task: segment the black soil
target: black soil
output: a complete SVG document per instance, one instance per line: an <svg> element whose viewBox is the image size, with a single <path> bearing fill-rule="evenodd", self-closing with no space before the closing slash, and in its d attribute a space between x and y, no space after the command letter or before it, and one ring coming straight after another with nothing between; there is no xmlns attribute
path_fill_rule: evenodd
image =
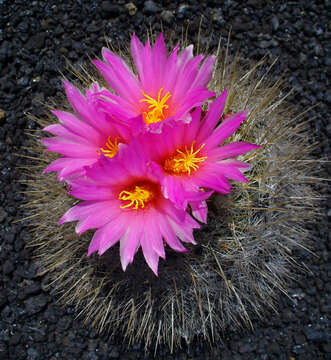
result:
<svg viewBox="0 0 331 360"><path fill-rule="evenodd" d="M37 276L31 249L25 247L31 237L26 223L14 222L22 216L21 204L25 197L20 192L25 189L16 181L22 176L16 165L23 160L16 157L29 142L24 130L38 127L33 121L27 119L28 112L39 117L45 110L39 102L62 93L60 70L66 74L65 57L74 63L82 63L88 60L87 55L99 54L106 39L115 46L128 43L131 32L143 37L148 29L158 32L162 29L179 39L189 23L188 36L191 43L197 40L199 23L202 15L201 43L216 48L220 35L223 45L232 26L231 49L240 50L244 57L255 60L265 56L271 59L279 58L274 71L275 76L285 72L289 85L298 89L293 101L300 109L319 104L310 114L315 117L311 130L311 141L320 145L315 155L326 159L329 152L331 92L329 86L331 59L330 51L331 15L331 4L329 0L319 1L304 0L283 2L264 0L235 1L229 0L184 1L166 0L158 2L138 0L128 1L71 0L23 1L0 0L0 216L0 359L22 360L27 359L82 359L86 360L109 359L150 359L153 354L145 353L140 345L128 348L122 343L120 335L111 340L106 336L99 336L76 319L72 308L63 309L57 305L55 297L46 288L45 279ZM269 314L262 320L254 320L255 331L225 332L223 344L218 344L213 350L194 343L170 356L168 349L161 349L156 359L245 359L306 360L329 359L331 350L330 321L331 297L328 219L331 215L331 200L327 200L320 223L310 229L314 255L298 250L295 257L310 270L299 275L297 280L292 282L289 298L282 296L279 305L279 314ZM321 177L329 177L330 165L325 164L320 169ZM322 196L327 198L326 188L321 188Z"/></svg>

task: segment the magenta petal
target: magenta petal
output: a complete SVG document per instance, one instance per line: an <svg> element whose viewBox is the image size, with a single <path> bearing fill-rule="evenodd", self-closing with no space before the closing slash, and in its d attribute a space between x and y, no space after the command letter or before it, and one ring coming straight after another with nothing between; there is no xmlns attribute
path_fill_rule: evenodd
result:
<svg viewBox="0 0 331 360"><path fill-rule="evenodd" d="M238 113L231 115L224 120L211 135L205 141L206 146L205 149L206 151L220 145L222 143L239 128L240 124L246 119L246 114L248 114L244 111L245 112Z"/></svg>
<svg viewBox="0 0 331 360"><path fill-rule="evenodd" d="M164 197L172 201L177 207L182 209L185 210L187 206L187 200L185 197L185 191L180 181L176 177L169 175L164 175L164 177L162 183L162 190Z"/></svg>
<svg viewBox="0 0 331 360"><path fill-rule="evenodd" d="M111 202L107 201L102 201L98 202L92 201L84 201L69 209L62 217L59 221L58 224L60 225L66 222L69 222L83 219L91 214L99 213L100 209L106 208L110 204L111 206Z"/></svg>
<svg viewBox="0 0 331 360"><path fill-rule="evenodd" d="M150 214L151 218L154 218L154 221L149 221L145 230L146 232L146 237L148 238L152 245L153 250L162 258L165 259L165 252L163 243L162 236L159 225L158 224L158 218L162 216L162 215L158 216L155 212L155 214Z"/></svg>
<svg viewBox="0 0 331 360"><path fill-rule="evenodd" d="M119 215L120 211L118 209L111 211L109 204L104 205L103 201L99 208L94 210L94 212L89 215L81 220L76 226L75 230L77 234L81 234L90 229L96 229L100 228L104 226ZM98 216L95 216L96 213L98 213Z"/></svg>
<svg viewBox="0 0 331 360"><path fill-rule="evenodd" d="M100 140L100 133L93 127L84 121L80 121L77 117L70 113L65 111L52 111L52 112L66 128L77 135L82 137L90 142L98 143Z"/></svg>
<svg viewBox="0 0 331 360"><path fill-rule="evenodd" d="M216 93L212 92L205 88L198 88L190 92L188 97L187 95L176 114L176 118L179 119L192 109L193 107L202 105L207 99L214 96L215 94Z"/></svg>
<svg viewBox="0 0 331 360"><path fill-rule="evenodd" d="M57 177L59 181L70 178L71 174L75 174L75 176L79 176L84 171L83 167L85 166L92 165L96 160L92 158L83 159L79 158L60 158L53 161L43 172L44 173L55 171L59 172L58 173Z"/></svg>
<svg viewBox="0 0 331 360"><path fill-rule="evenodd" d="M207 113L205 117L202 122L197 140L198 143L203 143L206 137L210 136L214 130L215 127L220 120L224 110L228 93L225 89L210 105Z"/></svg>
<svg viewBox="0 0 331 360"><path fill-rule="evenodd" d="M231 186L224 176L219 174L212 165L209 169L205 171L200 173L199 176L198 180L201 187L212 189L220 193L225 194L230 192Z"/></svg>
<svg viewBox="0 0 331 360"><path fill-rule="evenodd" d="M243 175L241 171L239 170L235 164L229 163L219 163L214 165L214 170L222 176L224 176L232 180L246 182L248 181Z"/></svg>
<svg viewBox="0 0 331 360"><path fill-rule="evenodd" d="M129 72L129 70L124 62L119 58L114 55L112 55L110 51L104 48L103 51L103 56L107 59L108 63L97 60L92 61L105 79L109 85L117 94L133 104L137 102L141 96L141 92L137 82L133 74Z"/></svg>
<svg viewBox="0 0 331 360"><path fill-rule="evenodd" d="M112 246L118 242L123 234L123 232L122 231L118 231L118 226L116 227L113 222L110 223L102 227L96 231L89 246L88 252L88 256L89 256L94 252L98 251L98 254L101 255ZM114 232L113 229L117 229Z"/></svg>
<svg viewBox="0 0 331 360"><path fill-rule="evenodd" d="M190 123L186 125L183 132L184 132L184 142L187 143L191 143L196 140L198 130L200 126L200 122L202 110L201 107L196 107L194 111L190 114L192 119Z"/></svg>
<svg viewBox="0 0 331 360"><path fill-rule="evenodd" d="M148 265L152 270L157 277L158 275L158 268L159 256L154 250L152 246L152 244L146 234L142 234L141 241L141 245L144 257Z"/></svg>
<svg viewBox="0 0 331 360"><path fill-rule="evenodd" d="M168 220L173 230L178 237L184 242L195 244L197 244L196 243L193 236L193 231L192 226L184 223L178 223L169 217ZM196 229L200 227L196 222ZM189 217L189 215L186 216Z"/></svg>
<svg viewBox="0 0 331 360"><path fill-rule="evenodd" d="M99 249L98 250L98 254L101 255L105 252L116 243L120 240L127 230L127 225L123 220L123 215L122 217L121 215L101 229L105 229L104 230L100 239Z"/></svg>
<svg viewBox="0 0 331 360"><path fill-rule="evenodd" d="M131 53L137 70L139 74L140 79L142 82L144 81L143 76L143 57L144 47L135 34L133 34L131 40Z"/></svg>
<svg viewBox="0 0 331 360"><path fill-rule="evenodd" d="M134 256L138 250L140 245L141 238L144 228L144 224L140 216L135 217L137 218L132 217L130 221L130 226L124 237L121 239L120 246L120 255L121 263L123 271L125 271L128 264L133 262Z"/></svg>
<svg viewBox="0 0 331 360"><path fill-rule="evenodd" d="M68 157L77 158L97 158L97 148L91 145L83 144L73 142L69 142L65 138L54 137L50 138L41 139L40 141L46 146L48 151L56 152Z"/></svg>
<svg viewBox="0 0 331 360"><path fill-rule="evenodd" d="M159 224L160 230L165 242L174 250L180 252L186 252L188 251L182 244L178 239L177 236L171 226L166 217L160 217L159 222Z"/></svg>
<svg viewBox="0 0 331 360"><path fill-rule="evenodd" d="M208 209L206 201L190 201L190 205L192 210L192 215L199 221L205 223L207 222L207 215Z"/></svg>
<svg viewBox="0 0 331 360"><path fill-rule="evenodd" d="M166 66L167 58L167 51L165 43L163 39L163 35L161 32L154 45L152 50L153 64L155 77L154 80L156 84L158 84L162 83L164 72Z"/></svg>
<svg viewBox="0 0 331 360"><path fill-rule="evenodd" d="M245 142L235 142L219 147L220 148L214 150L213 153L217 156L218 160L227 159L225 158L235 157L246 153L252 150L260 148L260 146L258 145L253 144Z"/></svg>
<svg viewBox="0 0 331 360"><path fill-rule="evenodd" d="M197 77L192 85L192 87L199 86L206 86L209 82L211 80L213 69L214 64L216 57L214 56L210 56L205 59L205 60L201 66Z"/></svg>
<svg viewBox="0 0 331 360"><path fill-rule="evenodd" d="M86 139L76 134L75 134L62 125L60 124L54 124L47 126L42 130L48 132L54 135L56 135L64 139L65 141L70 142L82 143L82 144L95 146L95 145Z"/></svg>
<svg viewBox="0 0 331 360"><path fill-rule="evenodd" d="M79 183L77 186L73 186L73 188L70 193L73 196L79 199L84 200L92 200L96 201L109 200L113 199L114 195L109 186L103 186L92 184L88 186L79 186Z"/></svg>

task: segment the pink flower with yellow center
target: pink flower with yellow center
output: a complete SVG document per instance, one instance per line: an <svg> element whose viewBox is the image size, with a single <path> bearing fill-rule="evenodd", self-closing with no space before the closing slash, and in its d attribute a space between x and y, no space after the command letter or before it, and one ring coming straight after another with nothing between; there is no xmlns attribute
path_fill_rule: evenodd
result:
<svg viewBox="0 0 331 360"><path fill-rule="evenodd" d="M119 149L119 144L128 142L130 138L131 134L127 126L113 119L103 112L99 112L92 95L101 90L97 83L93 83L84 96L78 89L68 82L64 81L64 85L67 98L74 112L74 113L63 111L53 111L53 114L59 119L60 123L47 126L43 130L57 136L40 140L47 147L47 151L51 151L59 153L63 156L52 162L43 172L58 171L58 180L64 180L70 177L82 174L84 166L92 165L100 158L101 154L107 157L111 158L115 157Z"/></svg>
<svg viewBox="0 0 331 360"><path fill-rule="evenodd" d="M141 115L145 123L151 131L159 131L162 122L169 118L189 122L191 118L189 112L193 107L204 104L205 100L215 95L214 93L209 91L206 87L211 78L215 56L209 56L203 61L204 55L193 56L193 46L189 46L178 53L177 45L167 57L167 50L161 33L152 48L148 40L144 47L134 34L131 40L131 52L137 73L135 74L120 57L106 48L102 52L104 61L95 60L94 63L105 79L115 94L107 90L101 91L98 101L100 106L107 112L120 119L127 120Z"/></svg>
<svg viewBox="0 0 331 360"><path fill-rule="evenodd" d="M98 163L86 168L85 176L71 182L73 196L83 201L66 212L59 223L78 221L76 231L79 235L89 229L97 229L89 246L88 256L97 251L100 256L116 243L120 242L120 257L123 270L133 261L135 254L141 246L146 262L153 271L157 275L159 257L165 258L164 244L168 244L174 251L185 252L186 250L180 241L194 243L193 228L199 228L199 224L184 210L176 208L172 202L163 196L157 177L151 172L148 166L148 158L137 145L133 144L123 148L116 159L101 158Z"/></svg>
<svg viewBox="0 0 331 360"><path fill-rule="evenodd" d="M163 127L162 134L146 133L137 139L146 153L150 154L153 168L161 183L164 196L174 202L178 208L185 209L190 202L193 213L200 221L206 221L207 209L205 202L197 199L202 189L208 189L224 194L231 192L231 186L228 180L248 182L241 171L249 168L249 164L240 161L235 158L260 146L245 142L236 142L220 146L225 140L237 130L246 117L246 112L235 113L222 118L227 96L227 91L225 91L210 104L208 112L201 118L202 111L200 107L196 108L192 113L192 123L186 124L181 122L169 123Z"/></svg>

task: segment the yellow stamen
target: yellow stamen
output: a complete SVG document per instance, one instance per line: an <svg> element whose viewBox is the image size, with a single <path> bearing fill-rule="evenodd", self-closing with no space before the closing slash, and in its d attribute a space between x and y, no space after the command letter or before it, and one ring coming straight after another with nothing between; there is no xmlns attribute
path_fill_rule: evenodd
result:
<svg viewBox="0 0 331 360"><path fill-rule="evenodd" d="M158 95L157 99L155 99L148 95L143 91L142 92L142 93L145 98L141 99L140 102L145 102L150 105L148 107L149 111L143 112L144 120L147 124L156 123L164 120L165 118L164 109L168 109L168 105L166 103L171 96L170 92L167 92L162 98L161 96L163 89L164 88L161 88L158 93Z"/></svg>
<svg viewBox="0 0 331 360"><path fill-rule="evenodd" d="M125 191L120 192L119 197L118 197L120 200L129 201L129 203L125 205L120 206L120 208L127 208L132 207L132 209L137 210L139 209L139 206L142 210L145 206L145 203L149 202L152 198L153 197L153 193L145 187L141 186L135 186L134 191L129 191L123 190Z"/></svg>
<svg viewBox="0 0 331 360"><path fill-rule="evenodd" d="M100 148L100 152L99 150L98 153L100 156L102 151L106 157L112 158L117 154L118 150L118 145L119 139L117 136L114 140L114 142L112 142L110 136L109 136L106 143L105 148Z"/></svg>
<svg viewBox="0 0 331 360"><path fill-rule="evenodd" d="M184 151L179 148L176 150L177 154L165 160L164 167L165 171L169 172L176 175L185 174L191 175L191 172L200 169L198 164L206 160L208 156L202 156L198 157L199 153L206 144L202 144L198 149L194 151L194 141L189 149L188 149L186 145Z"/></svg>

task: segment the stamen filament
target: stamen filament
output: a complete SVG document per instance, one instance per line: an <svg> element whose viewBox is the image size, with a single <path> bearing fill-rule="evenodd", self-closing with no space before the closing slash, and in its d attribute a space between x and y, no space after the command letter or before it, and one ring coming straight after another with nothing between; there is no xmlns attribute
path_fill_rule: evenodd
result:
<svg viewBox="0 0 331 360"><path fill-rule="evenodd" d="M100 156L102 151L106 157L112 158L117 154L118 150L118 145L119 139L117 136L114 140L114 142L111 141L111 137L109 136L108 138L105 147L107 148L100 148L100 150L98 153Z"/></svg>
<svg viewBox="0 0 331 360"><path fill-rule="evenodd" d="M161 121L163 121L165 117L164 112L165 109L168 109L168 105L166 103L169 99L171 96L170 92L167 92L162 98L161 96L163 89L164 88L161 88L158 93L157 100L153 98L147 94L142 90L142 93L145 98L141 99L139 102L143 103L144 102L148 104L149 104L148 109L150 109L150 111L143 112L145 122L148 124L155 123Z"/></svg>
<svg viewBox="0 0 331 360"><path fill-rule="evenodd" d="M142 210L145 206L145 203L149 201L150 201L153 196L152 192L147 189L140 186L135 186L134 191L126 191L128 190L121 191L118 197L120 200L129 201L129 203L125 205L121 205L120 208L127 208L131 207L135 210L138 210L140 206Z"/></svg>
<svg viewBox="0 0 331 360"><path fill-rule="evenodd" d="M164 167L165 171L175 174L186 174L191 175L191 172L200 169L198 164L206 160L208 156L202 156L198 157L199 152L200 152L206 144L202 144L198 149L194 151L194 146L195 142L194 141L189 149L186 145L183 151L181 148L176 149L177 154L165 160Z"/></svg>

